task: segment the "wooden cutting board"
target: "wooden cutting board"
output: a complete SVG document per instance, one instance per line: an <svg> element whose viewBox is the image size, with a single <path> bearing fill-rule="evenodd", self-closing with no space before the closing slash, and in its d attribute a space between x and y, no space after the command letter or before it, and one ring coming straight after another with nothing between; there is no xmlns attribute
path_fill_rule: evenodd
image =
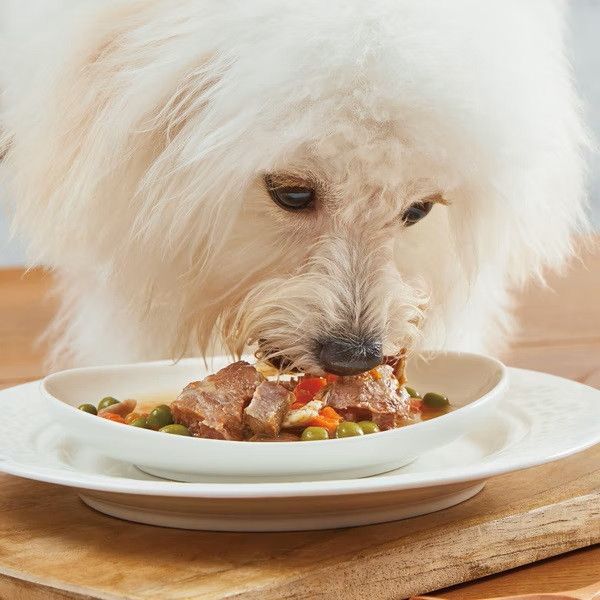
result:
<svg viewBox="0 0 600 600"><path fill-rule="evenodd" d="M9 577L0 578L0 599L65 598L241 598L245 600L269 598L397 599L426 592L600 542L600 447L556 463L493 479L478 496L456 507L435 514L399 522L345 530L272 534L239 534L180 531L133 524L101 515L83 506L74 490L4 476L0 496L0 572Z"/></svg>
<svg viewBox="0 0 600 600"><path fill-rule="evenodd" d="M0 475L0 600L39 600L73 598L147 599L220 598L263 599L392 599L399 600L576 549L600 543L600 446L566 460L493 479L478 496L449 510L400 522L337 531L255 534L206 533L163 529L124 522L94 512L81 504L75 491ZM600 305L597 300L600 277L600 252L585 255L585 268L578 264L567 279L550 281L556 292L532 290L526 296L521 314L522 332L507 361L512 365L551 372L600 387ZM22 281L20 272L0 272L0 387L41 376L40 350L31 344L52 312L52 305L43 305L41 297L49 282L35 271ZM488 580L435 595L461 600L506 595L523 591L548 591L580 587L598 580L600 573L600 547L550 563L502 576L503 586ZM577 579L569 579L574 572L580 567L588 565ZM533 579L526 574L534 571L539 574Z"/></svg>

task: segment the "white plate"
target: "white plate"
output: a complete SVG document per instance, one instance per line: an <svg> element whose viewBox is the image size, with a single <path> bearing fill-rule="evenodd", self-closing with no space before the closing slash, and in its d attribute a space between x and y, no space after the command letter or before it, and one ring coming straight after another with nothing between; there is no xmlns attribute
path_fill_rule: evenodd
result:
<svg viewBox="0 0 600 600"><path fill-rule="evenodd" d="M135 464L148 473L180 481L261 481L301 481L361 477L389 471L407 464L426 451L450 442L477 425L489 415L505 391L507 384L505 367L497 360L480 355L454 352L428 354L426 359L420 358L410 361L408 375L411 385L422 391L441 391L449 397L455 410L437 418L405 427L366 436L307 443L289 442L240 442L165 435L153 431L130 427L93 416L74 408L83 403L96 404L102 397L137 398L167 393L173 400L187 383L202 378L229 363L226 357L216 357L209 370L199 359L190 359L174 364L169 361L68 370L48 376L41 385L53 417L70 436L114 458Z"/></svg>
<svg viewBox="0 0 600 600"><path fill-rule="evenodd" d="M237 531L274 531L331 528L382 522L418 515L451 506L478 493L486 478L563 458L600 442L600 392L575 382L537 372L509 369L510 389L497 410L481 427L445 446L424 454L407 467L379 476L361 479L287 483L179 483L155 479L129 464L106 457L79 442L65 438L61 429L46 416L36 382L0 391L0 470L13 475L77 488L86 503L108 514L142 523L194 529Z"/></svg>

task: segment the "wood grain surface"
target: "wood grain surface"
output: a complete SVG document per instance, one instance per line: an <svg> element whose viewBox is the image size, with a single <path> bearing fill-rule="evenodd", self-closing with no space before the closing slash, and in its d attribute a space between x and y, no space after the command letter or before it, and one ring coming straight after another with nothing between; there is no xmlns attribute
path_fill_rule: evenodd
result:
<svg viewBox="0 0 600 600"><path fill-rule="evenodd" d="M394 523L335 531L257 534L238 534L178 531L128 523L101 515L83 506L72 490L0 475L0 599L121 598L395 598L427 593L451 599L472 599L522 593L580 588L600 579L600 548L592 547L474 582L477 578L600 542L600 447L560 462L493 479L478 496L460 505L435 514ZM550 279L551 289L530 288L522 297L518 314L522 325L507 360L509 364L555 373L600 387L600 250L586 254L563 279ZM52 278L36 270L24 276L21 271L0 271L0 388L42 376L42 348L31 345L53 312L53 304L42 300ZM467 581L472 582L448 589L439 588Z"/></svg>

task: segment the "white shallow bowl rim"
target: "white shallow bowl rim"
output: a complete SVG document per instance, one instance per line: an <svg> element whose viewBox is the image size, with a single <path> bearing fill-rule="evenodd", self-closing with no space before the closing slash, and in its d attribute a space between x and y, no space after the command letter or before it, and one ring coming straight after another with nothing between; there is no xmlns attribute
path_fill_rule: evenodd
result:
<svg viewBox="0 0 600 600"><path fill-rule="evenodd" d="M98 480L94 480L92 475L86 475L57 468L27 468L18 463L0 459L0 471L25 478L77 488L116 493L175 497L226 498L232 499L280 497L326 496L397 491L480 480L499 475L549 463L589 449L600 442L600 428L595 434L567 448L545 454L534 456L517 464L507 462L494 464L494 460L453 468L445 472L435 471L346 480L302 482L260 483L188 483L154 480L136 480L124 478L103 476ZM507 367L508 372L525 376L529 374L541 375L551 380L559 380L598 394L598 390L584 384L541 372ZM11 389L29 388L33 390L39 385L38 381L20 385Z"/></svg>
<svg viewBox="0 0 600 600"><path fill-rule="evenodd" d="M423 351L423 355L464 357L474 359L483 359L498 369L500 376L498 382L484 394L465 405L429 420L415 423L408 426L413 431L424 431L437 426L438 421L460 418L505 391L508 385L507 367L496 358L484 354L459 351ZM72 373L83 372L101 372L108 368L112 370L125 370L135 367L167 366L176 363L170 360L153 361L77 368L59 371L48 375L40 381L41 390L43 395L52 402L58 403L63 407L77 409L58 398L48 390L48 385L58 378ZM215 451L221 445L226 444L230 447L248 447L248 441L223 440L202 438L202 444L207 447L214 446ZM332 444L356 444L358 438L350 438L333 439L310 442L313 449L315 444L330 448ZM198 443L198 439L184 436L172 436L170 443L184 446ZM98 425L123 435L122 425L103 418ZM126 435L135 435L150 439L145 436L156 435L156 432L133 428ZM295 442L277 442L277 447L294 447L295 451L301 450L302 445ZM379 432L371 435L384 436L398 435L403 428ZM251 442L253 447L272 447L274 442ZM202 359L194 358L181 359L182 364L197 362ZM82 412L81 419L92 416ZM224 356L215 356L216 360Z"/></svg>

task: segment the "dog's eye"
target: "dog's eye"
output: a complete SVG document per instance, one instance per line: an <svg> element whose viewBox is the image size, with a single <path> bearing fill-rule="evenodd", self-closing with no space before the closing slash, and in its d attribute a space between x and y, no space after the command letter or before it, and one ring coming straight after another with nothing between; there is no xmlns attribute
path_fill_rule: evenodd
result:
<svg viewBox="0 0 600 600"><path fill-rule="evenodd" d="M425 217L432 209L434 202L432 201L420 201L412 205L403 213L401 218L404 225L409 226L413 225Z"/></svg>
<svg viewBox="0 0 600 600"><path fill-rule="evenodd" d="M276 186L269 177L266 181L268 191L273 201L285 210L294 211L300 211L311 207L314 203L314 198L315 194L314 189L308 187L294 186Z"/></svg>
<svg viewBox="0 0 600 600"><path fill-rule="evenodd" d="M300 210L308 208L314 202L314 190L309 188L293 187L286 187L282 188L277 188L269 191L274 201L283 208L289 210Z"/></svg>

